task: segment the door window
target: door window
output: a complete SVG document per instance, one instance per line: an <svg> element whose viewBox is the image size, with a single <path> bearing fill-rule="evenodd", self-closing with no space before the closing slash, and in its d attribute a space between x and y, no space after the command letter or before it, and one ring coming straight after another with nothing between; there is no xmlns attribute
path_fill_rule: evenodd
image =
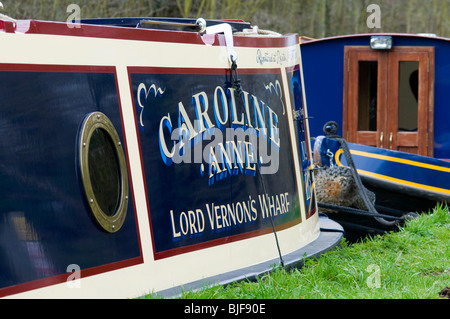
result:
<svg viewBox="0 0 450 319"><path fill-rule="evenodd" d="M412 131L416 132L418 128L418 91L419 85L418 80L419 62L415 61L399 61L399 68L398 91L398 131Z"/></svg>
<svg viewBox="0 0 450 319"><path fill-rule="evenodd" d="M378 61L359 61L358 90L358 131L377 131L377 93L378 71Z"/></svg>

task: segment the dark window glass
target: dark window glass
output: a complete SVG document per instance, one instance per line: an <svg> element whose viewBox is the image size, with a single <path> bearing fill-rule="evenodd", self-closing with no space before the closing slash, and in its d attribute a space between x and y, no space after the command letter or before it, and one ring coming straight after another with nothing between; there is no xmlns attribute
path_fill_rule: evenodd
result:
<svg viewBox="0 0 450 319"><path fill-rule="evenodd" d="M120 198L120 174L118 158L117 157L114 144L108 133L104 129L97 128L92 134L89 144L88 161L89 169L89 173L94 194L97 201L100 207L105 214L109 216L113 216L118 206Z"/></svg>
<svg viewBox="0 0 450 319"><path fill-rule="evenodd" d="M374 61L359 61L359 70L358 93L358 131L377 131L377 97L378 75L378 62Z"/></svg>
<svg viewBox="0 0 450 319"><path fill-rule="evenodd" d="M417 131L418 123L418 92L419 88L418 79L418 74L419 62L415 61L401 61L399 64L399 76L398 111L398 125L399 131Z"/></svg>

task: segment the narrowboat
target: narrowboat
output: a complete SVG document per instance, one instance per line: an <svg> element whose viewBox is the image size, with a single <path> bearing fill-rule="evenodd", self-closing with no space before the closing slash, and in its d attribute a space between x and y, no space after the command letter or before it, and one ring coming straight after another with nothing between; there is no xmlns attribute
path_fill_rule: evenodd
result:
<svg viewBox="0 0 450 319"><path fill-rule="evenodd" d="M349 167L349 159L353 164L366 189L375 193L375 206L378 212L400 217L406 213L426 211L440 203L450 202L450 126L448 122L450 115L449 103L450 99L450 39L430 34L357 34L319 39L303 39L301 44L304 69L304 82L310 118L309 127L319 165ZM343 223L366 226L360 217L339 214L333 216L337 219L344 218ZM351 155L345 156L339 137L345 141ZM375 222L372 229L385 230L385 226Z"/></svg>
<svg viewBox="0 0 450 319"><path fill-rule="evenodd" d="M58 22L13 19L0 16L0 127L2 138L0 144L0 296L8 298L134 298L150 293L173 297L185 289L197 289L210 284L222 284L257 276L278 267L298 267L306 257L316 256L339 245L344 232L342 226L319 213L309 170L312 164L307 112L301 100L302 68L298 36L261 32L246 22L235 20L221 21L211 20L136 18L99 19Z"/></svg>

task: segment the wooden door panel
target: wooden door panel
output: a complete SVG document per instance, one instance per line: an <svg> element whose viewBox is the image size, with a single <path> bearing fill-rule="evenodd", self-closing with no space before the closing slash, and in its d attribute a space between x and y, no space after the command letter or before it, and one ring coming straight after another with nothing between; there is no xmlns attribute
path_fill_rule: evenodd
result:
<svg viewBox="0 0 450 319"><path fill-rule="evenodd" d="M373 50L368 47L344 47L344 85L343 136L350 142L403 151L423 155L432 156L433 142L434 64L434 47L395 47L390 50ZM368 113L364 105L367 101L369 96L373 99L373 86L369 94L366 91L367 81L359 72L373 72L373 62L371 69L366 66L371 61L377 62L376 105L376 126L373 121L367 119ZM373 120L373 104L370 113ZM412 93L416 100L412 101ZM410 85L409 90L405 85ZM414 87L415 78L417 82Z"/></svg>
<svg viewBox="0 0 450 319"><path fill-rule="evenodd" d="M348 141L368 145L379 147L383 147L380 138L380 133L383 129L385 115L385 111L383 106L386 102L386 97L381 93L385 90L386 80L378 75L386 72L386 66L385 57L378 54L378 52L371 50L366 47L345 47L344 52L345 60L344 65L345 69L344 82L344 87L347 88L344 93L343 128L343 135ZM375 114L375 119L370 125L368 119L364 119L365 116L369 116L369 111L360 107L362 90L365 90L361 87L360 76L361 63L376 63L377 80L376 87L376 110L371 112ZM370 99L370 94L366 94L367 104ZM367 114L361 115L362 110Z"/></svg>
<svg viewBox="0 0 450 319"><path fill-rule="evenodd" d="M397 132L397 140L393 140L392 144L394 145L398 145L398 147L404 146L407 147L417 147L418 145L418 137L417 133L413 132Z"/></svg>
<svg viewBox="0 0 450 319"><path fill-rule="evenodd" d="M378 136L377 132L359 131L358 131L356 135L356 143L365 145L374 146L378 147L378 140L377 136Z"/></svg>
<svg viewBox="0 0 450 319"><path fill-rule="evenodd" d="M432 92L430 92L430 78L435 76L430 71L430 62L432 50L429 48L405 47L396 47L389 54L389 73L388 77L389 81L388 90L389 101L387 107L388 111L387 122L387 130L393 137L389 145L390 149L408 152L421 155L430 156L428 146L429 144L430 130L432 130L432 119L428 118L433 108L429 103ZM400 69L402 65L408 63L412 65L416 63L418 72L416 87L417 93L416 98L415 113L416 129L412 132L407 132L400 124L408 114L402 114L400 106L401 94L401 80Z"/></svg>

